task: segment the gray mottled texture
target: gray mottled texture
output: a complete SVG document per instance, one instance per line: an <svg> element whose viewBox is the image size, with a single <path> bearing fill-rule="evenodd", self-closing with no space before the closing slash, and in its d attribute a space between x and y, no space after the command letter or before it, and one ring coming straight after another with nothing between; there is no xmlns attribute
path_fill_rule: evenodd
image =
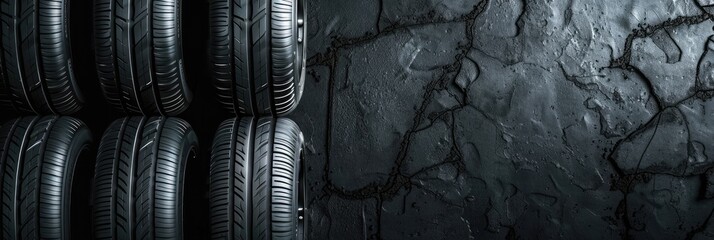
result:
<svg viewBox="0 0 714 240"><path fill-rule="evenodd" d="M307 161L310 192L310 236L315 239L678 239L714 239L714 98L714 42L709 41L714 25L705 0L631 1L610 0L600 1L570 0L537 1L469 0L379 0L357 1L309 0L309 72L303 100L292 118L299 122L308 143Z"/></svg>

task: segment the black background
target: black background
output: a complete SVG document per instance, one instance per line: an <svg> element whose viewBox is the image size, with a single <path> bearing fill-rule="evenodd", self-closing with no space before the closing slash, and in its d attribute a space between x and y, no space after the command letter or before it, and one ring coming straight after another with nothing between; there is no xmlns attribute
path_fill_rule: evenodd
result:
<svg viewBox="0 0 714 240"><path fill-rule="evenodd" d="M308 4L308 74L303 101L290 117L302 127L307 143L306 164L308 168L310 239L575 239L714 239L714 152L711 144L714 137L713 88L705 82L714 70L707 62L714 57L707 48L707 39L714 34L712 16L695 0L690 1L466 0L309 0ZM220 122L233 116L217 106L210 82L207 53L207 2L188 0L184 9L184 47L187 73L194 84L194 100L188 111L178 116L190 122L200 138L201 156L197 161L207 173L208 151L214 131ZM91 4L74 0L72 30L75 71L88 103L76 117L89 124L97 141L110 122L121 117L102 100L94 68L91 38ZM204 194L193 194L187 226L199 236L206 233L208 221ZM193 181L190 190L207 189L205 182Z"/></svg>

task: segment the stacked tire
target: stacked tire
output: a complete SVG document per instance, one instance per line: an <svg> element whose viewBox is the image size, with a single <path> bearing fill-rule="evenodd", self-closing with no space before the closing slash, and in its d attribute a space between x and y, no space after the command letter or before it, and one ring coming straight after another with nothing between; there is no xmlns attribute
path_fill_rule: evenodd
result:
<svg viewBox="0 0 714 240"><path fill-rule="evenodd" d="M184 181L195 167L191 166L197 164L198 146L197 136L186 121L177 118L147 117L125 117L112 123L103 136L99 147L94 180L94 238L101 239L181 239L190 226L184 227L184 211L183 202L188 193L198 189L186 189Z"/></svg>
<svg viewBox="0 0 714 240"><path fill-rule="evenodd" d="M184 65L181 17L181 0L95 0L95 19L94 23L96 56L96 65L99 79L106 100L118 110L130 114L161 115L175 116L186 110L192 100L192 94L186 74Z"/></svg>
<svg viewBox="0 0 714 240"><path fill-rule="evenodd" d="M184 66L181 16L182 8L181 1L167 0L94 0L94 29L95 59L98 79L106 101L118 111L130 116L113 121L104 133L99 144L93 188L93 230L95 239L182 239L191 228L184 226L185 214L184 199L197 189L184 188L187 177L198 162L198 139L190 124L184 120L174 117L185 111L192 101L192 92Z"/></svg>
<svg viewBox="0 0 714 240"><path fill-rule="evenodd" d="M81 227L90 224L88 212L91 172L87 166L93 162L92 136L88 127L80 120L65 116L79 111L84 104L84 98L79 89L75 78L73 60L70 46L68 1L60 0L35 1L31 0L0 0L0 109L0 118L6 120L14 116L27 114L48 115L20 117L4 122L0 128L0 229L0 239L55 239L86 238L90 233Z"/></svg>
<svg viewBox="0 0 714 240"><path fill-rule="evenodd" d="M208 0L210 68L217 102L233 116L219 125L209 151L203 159L199 146L199 135L188 122L178 117L187 111L194 99L194 87L201 81L193 81L190 74L197 66L187 63L185 24L186 0L94 0L93 11L70 11L69 0L0 0L0 118L28 114L42 115L15 118L0 125L0 239L166 239L201 238L226 239L304 239L306 234L306 199L303 154L304 137L296 123L284 117L295 110L301 98L305 79L305 8L303 0ZM92 12L93 59L74 55L72 49L84 47L70 36L70 17L78 12ZM111 117L102 125L89 121L89 125L68 115L91 117L95 112L85 112L98 104L93 98L101 98L122 118ZM97 81L97 96L86 90L86 82L76 81L88 71L97 74L88 81ZM104 130L98 145L94 145L90 127L100 127ZM202 218L206 220L210 233L201 235L194 232ZM77 67L77 62L86 62L94 66ZM206 204L194 201L203 197Z"/></svg>
<svg viewBox="0 0 714 240"><path fill-rule="evenodd" d="M213 80L221 106L238 116L222 122L215 135L211 151L210 186L211 238L216 239L305 239L306 229L304 163L302 159L304 140L299 127L291 120L282 117L292 112L297 106L301 98L305 79L305 35L304 2L300 0L213 0L210 4L210 49Z"/></svg>
<svg viewBox="0 0 714 240"><path fill-rule="evenodd" d="M303 0L212 0L210 4L211 44L210 50L212 71L219 102L227 109L236 114L246 116L284 116L293 111L301 99L305 76L305 27L304 14L305 6Z"/></svg>
<svg viewBox="0 0 714 240"><path fill-rule="evenodd" d="M263 118L246 117L226 120L221 124L213 142L210 172L210 190L211 234L213 239L304 239L305 227L305 186L302 156L303 137L298 127L293 121L283 118Z"/></svg>
<svg viewBox="0 0 714 240"><path fill-rule="evenodd" d="M91 135L86 125L80 121L70 117L46 116L44 117L25 117L12 120L4 124L0 130L0 204L0 225L2 229L2 239L60 239L85 238L89 234L81 227L89 225L89 215L85 209L88 204L89 182L91 175L86 166L90 165L94 157L91 148Z"/></svg>
<svg viewBox="0 0 714 240"><path fill-rule="evenodd" d="M75 79L72 57L69 44L69 24L66 20L69 16L68 1L60 0L35 1L30 0L1 0L0 5L0 45L2 49L0 56L0 107L6 110L14 110L20 113L53 114L71 114L80 110L84 102L83 96L80 92Z"/></svg>

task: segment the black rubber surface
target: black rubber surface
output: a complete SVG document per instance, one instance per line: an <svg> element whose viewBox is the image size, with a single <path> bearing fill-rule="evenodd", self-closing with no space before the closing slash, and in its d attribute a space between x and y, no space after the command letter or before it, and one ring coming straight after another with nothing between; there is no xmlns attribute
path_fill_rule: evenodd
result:
<svg viewBox="0 0 714 240"><path fill-rule="evenodd" d="M5 109L13 109L19 112L45 114L71 114L80 110L84 102L83 98L75 82L70 46L69 25L69 1L63 0L1 0L0 5L0 68L0 105Z"/></svg>
<svg viewBox="0 0 714 240"><path fill-rule="evenodd" d="M214 84L217 88L218 100L224 107L237 114L255 116L280 116L288 114L295 109L301 97L304 78L304 55L299 54L297 15L298 11L298 1L290 0L213 0L210 4L210 50Z"/></svg>
<svg viewBox="0 0 714 240"><path fill-rule="evenodd" d="M97 71L105 97L116 108L128 113L176 115L187 109L192 99L192 93L186 78L184 66L181 26L181 1L163 0L96 0L95 5L95 17L94 24Z"/></svg>
<svg viewBox="0 0 714 240"><path fill-rule="evenodd" d="M115 121L106 131L99 146L96 168L94 194L94 233L96 239L182 239L192 226L188 222L192 219L184 219L184 212L193 207L183 203L184 196L189 189L184 189L184 181L190 168L188 164L194 162L198 151L197 137L189 124L181 119L154 117L130 117Z"/></svg>
<svg viewBox="0 0 714 240"><path fill-rule="evenodd" d="M75 185L83 185L84 179L74 179L74 170L85 164L87 159L79 156L85 156L91 142L90 130L79 120L68 117L25 117L6 122L0 130L0 191L3 195L0 199L0 221L2 228L2 239L69 239L73 236L81 239L82 234L72 234L72 225L86 225L84 216L72 214L80 210L75 203L86 203L84 198L71 198L78 196L82 196L81 192L88 189L73 188L73 180Z"/></svg>
<svg viewBox="0 0 714 240"><path fill-rule="evenodd" d="M300 159L303 142L302 134L296 124L289 119L255 118L228 119L220 125L213 142L210 172L210 191L211 235L213 239L298 239L298 177L300 170Z"/></svg>

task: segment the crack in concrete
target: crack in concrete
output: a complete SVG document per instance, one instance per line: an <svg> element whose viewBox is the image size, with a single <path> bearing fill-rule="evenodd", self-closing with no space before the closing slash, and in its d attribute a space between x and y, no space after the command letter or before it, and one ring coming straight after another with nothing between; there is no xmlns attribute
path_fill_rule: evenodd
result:
<svg viewBox="0 0 714 240"><path fill-rule="evenodd" d="M661 115L658 115L656 119L658 119L656 121L654 130L640 156L640 158L635 169L635 174L638 172L641 166L641 164L653 140L657 134L657 130L658 131L661 118Z"/></svg>
<svg viewBox="0 0 714 240"><path fill-rule="evenodd" d="M611 60L609 68L619 68L629 70L635 67L631 66L632 45L634 40L640 38L646 38L650 37L660 30L683 25L693 25L701 23L712 18L712 16L708 14L699 14L701 15L689 16L682 16L672 19L667 20L659 24L653 25L640 25L639 29L634 29L632 33L627 36L623 51L623 55L616 59Z"/></svg>
<svg viewBox="0 0 714 240"><path fill-rule="evenodd" d="M381 29L380 26L383 12L384 8L384 0L379 0L379 9L377 15L376 28L377 34L381 33Z"/></svg>
<svg viewBox="0 0 714 240"><path fill-rule="evenodd" d="M681 111L676 107L695 97L702 98L712 95L711 90L705 90L701 89L697 86L695 93L681 100L670 106L664 106L654 90L654 87L651 80L637 68L631 65L632 47L634 39L653 37L658 31L683 25L695 25L712 19L712 15L706 12L702 14L694 16L681 16L673 19L669 19L659 24L653 25L642 25L629 34L624 45L623 55L618 58L611 60L609 68L617 68L632 72L643 79L650 97L655 99L656 107L658 111L646 123L641 125L635 130L617 142L612 149L607 158L614 168L617 175L613 180L613 189L617 189L623 193L623 197L615 212L615 216L621 220L625 227L621 235L625 239L631 239L630 230L645 230L643 229L638 229L633 226L629 215L627 199L633 188L637 183L647 182L655 175L667 175L680 178L685 177L667 173L659 172L640 172L640 165L654 137L657 133L661 116L667 109L672 108ZM651 124L655 124L655 129L640 157L634 173L630 174L625 174L616 161L613 156L624 142L636 135L646 130ZM714 207L706 221L699 227L693 231L687 234L687 239L692 239L697 232L704 231L714 212ZM696 71L699 72L699 66Z"/></svg>
<svg viewBox="0 0 714 240"><path fill-rule="evenodd" d="M328 89L325 140L326 161L323 171L323 197L329 197L333 194L342 198L352 200L376 199L377 203L376 214L376 232L364 238L375 239L382 239L382 207L385 201L394 198L404 190L408 190L406 197L413 187L423 190L450 206L464 208L466 204L462 205L447 201L442 195L412 182L414 178L446 165L452 165L457 168L457 175L464 172L463 154L456 141L455 113L467 107L473 108L489 120L496 122L481 110L470 104L468 90L474 82L470 82L464 87L456 87L457 93L450 91L448 86L455 83L464 61L472 61L478 69L478 63L467 54L472 50L481 51L473 46L474 33L473 26L476 20L487 8L489 1L485 0L476 4L471 12L454 19L448 19L433 12L417 17L402 19L394 23L382 23L384 7L383 0L379 0L379 7L375 32L352 38L334 37L330 47L325 52L313 55L308 61L309 66L328 66ZM425 86L422 101L413 118L411 127L402 137L399 150L386 183L372 183L355 190L346 190L334 184L330 178L330 145L332 141L333 115L336 90L336 73L341 52L356 46L370 43L381 38L402 32L415 27L448 23L464 23L468 43L459 47L462 51L454 57L454 62L444 66L440 75ZM651 80L637 68L631 64L633 42L637 39L653 37L657 32L683 25L695 25L714 18L706 12L699 15L677 17L655 25L640 25L627 36L621 56L612 59L606 68L620 69L634 73L643 80L650 99L653 99L657 111L644 123L616 142L609 152L602 153L613 167L616 176L612 178L611 190L623 192L623 196L615 211L615 216L625 226L620 235L625 239L631 239L630 230L639 230L633 223L629 215L628 196L637 184L650 181L655 175L666 175L681 178L686 176L658 172L640 171L640 164L657 132L660 122L661 114L670 108L678 109L680 105L694 98L707 99L714 96L714 90L707 90L697 87L693 94L671 105L664 105L657 94ZM411 174L404 173L402 168L409 152L410 144L415 134L432 126L438 120L449 122L452 144L449 154L438 163L424 167ZM624 142L647 129L653 123L655 128L641 155L634 173L625 173L612 156ZM459 105L438 112L427 114L427 108L434 99L435 92L446 89L458 101ZM580 89L599 93L608 96L596 85L580 82L578 77L590 77L569 75L559 61L559 67L566 79ZM523 1L523 8L516 21L517 36L522 33L528 8L527 1ZM687 234L688 240L704 230L714 214L713 208L705 222L698 228ZM509 229L506 238L516 238L515 227L498 224ZM431 121L424 127L421 123ZM567 13L566 21L571 22Z"/></svg>
<svg viewBox="0 0 714 240"><path fill-rule="evenodd" d="M401 188L409 188L411 184L410 176L405 175L400 169L405 159L411 138L424 120L427 107L431 101L436 90L442 90L446 84L453 82L461 68L462 62L467 56L468 52L473 46L473 25L477 17L484 11L488 1L483 1L475 5L472 11L456 19L448 20L430 13L414 21L408 21L388 26L383 29L377 34L368 34L364 36L348 39L336 38L326 53L319 53L309 59L309 66L321 65L330 67L329 76L328 109L326 136L326 144L331 143L332 114L334 94L335 70L337 66L339 51L349 47L370 42L382 37L413 27L443 23L465 23L467 40L469 40L466 46L460 46L461 52L456 56L454 62L444 67L441 76L428 84L422 98L422 102L414 117L412 126L403 138L398 156L395 162L395 166L390 174L389 180L384 184L371 184L360 189L352 191L344 191L330 182L329 177L329 147L326 146L328 160L324 170L326 183L325 191L336 194L347 199L362 199L379 197L384 198L392 198ZM453 108L443 112L454 111L459 108Z"/></svg>
<svg viewBox="0 0 714 240"><path fill-rule="evenodd" d="M514 37L520 35L525 24L524 19L525 16L527 12L528 6L528 4L526 0L521 0L522 8L520 13L516 19L516 33Z"/></svg>
<svg viewBox="0 0 714 240"><path fill-rule="evenodd" d="M643 79L649 93L650 97L654 98L657 108L661 111L665 109L661 99L656 93L653 83L648 77L637 68L631 64L632 52L632 46L635 39L646 38L652 37L660 30L666 31L666 29L683 25L692 25L701 23L713 18L710 14L703 13L703 14L692 16L681 16L673 19L669 19L659 24L653 25L640 25L638 29L634 29L627 37L623 50L623 55L618 58L611 60L609 68L621 69L629 71L634 73Z"/></svg>
<svg viewBox="0 0 714 240"><path fill-rule="evenodd" d="M485 10L490 0L484 0L475 5L472 11L455 19L447 19L432 12L420 17L412 19L404 19L397 23L393 23L384 28L380 28L383 6L381 0L378 17L376 34L370 33L354 38L334 38L332 44L325 53L318 53L308 59L308 66L325 66L329 68L328 98L326 120L325 142L326 160L323 171L323 180L326 184L323 188L324 197L334 194L342 198L352 200L377 199L378 205L376 210L377 228L375 235L370 235L368 239L381 239L381 233L382 205L385 200L392 199L403 189L411 191L412 183L412 178L430 170L446 164L453 164L457 167L459 175L464 169L463 156L456 145L454 127L451 128L452 152L446 160L420 170L416 174L408 175L402 172L401 168L406 158L411 140L425 118L427 108L432 101L436 91L445 89L447 84L454 84L464 60L468 58L468 51L473 48L474 31L473 27L475 21ZM466 46L459 46L461 52L455 56L454 62L444 67L441 75L435 80L426 85L423 100L412 121L413 123L409 131L403 137L400 149L386 183L381 184L373 183L356 190L347 191L335 185L330 178L330 145L332 140L333 116L335 93L335 74L338 63L339 52L361 44L365 44L410 28L444 23L464 23L467 41ZM451 113L452 125L453 127L454 112L468 105L468 95L465 88L461 93L463 97L459 106L442 111L439 115ZM466 84L466 88L470 88L473 82ZM475 63L474 59L468 59Z"/></svg>
<svg viewBox="0 0 714 240"><path fill-rule="evenodd" d="M405 160L413 135L424 120L426 109L433 99L435 91L443 88L445 84L454 81L457 74L461 69L462 62L465 58L467 54L467 50L463 50L460 54L455 57L455 61L451 64L445 67L442 75L435 81L430 82L426 87L426 90L422 98L423 100L413 119L412 127L407 132L403 138L401 146L388 180L386 184L372 184L366 187L352 191L344 191L331 184L328 185L328 190L348 198L350 197L365 198L379 197L383 199L388 199L396 195L399 190L403 188L409 188L411 185L411 176L408 176L401 172L401 167ZM475 6L473 11L462 18L464 22L466 22L468 45L462 49L470 49L472 46L473 33L472 26L476 18L485 8L486 0Z"/></svg>
<svg viewBox="0 0 714 240"><path fill-rule="evenodd" d="M700 226L689 232L687 234L685 239L688 240L694 239L698 233L700 233L704 232L711 221L714 215L714 207L710 212L707 218Z"/></svg>

